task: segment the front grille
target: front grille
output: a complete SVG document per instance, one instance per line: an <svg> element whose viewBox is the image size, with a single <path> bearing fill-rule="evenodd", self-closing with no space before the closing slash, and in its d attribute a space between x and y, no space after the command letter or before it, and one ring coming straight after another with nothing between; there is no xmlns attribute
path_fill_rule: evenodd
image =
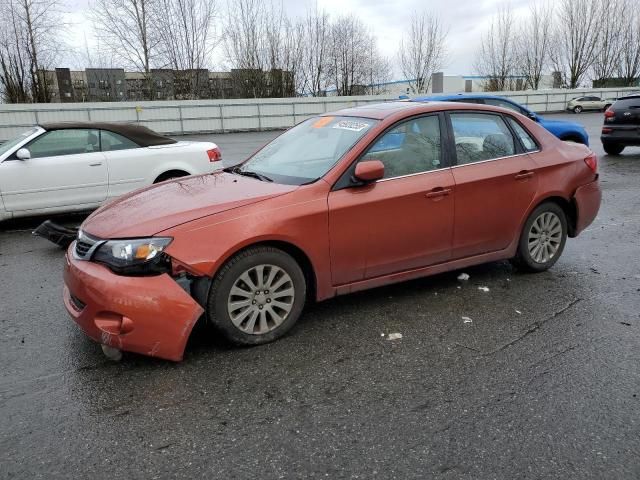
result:
<svg viewBox="0 0 640 480"><path fill-rule="evenodd" d="M76 252L80 257L84 257L92 246L92 243L89 243L81 240L77 240L76 243Z"/></svg>
<svg viewBox="0 0 640 480"><path fill-rule="evenodd" d="M103 242L99 238L93 237L87 234L81 230L79 230L78 235L75 246L75 253L78 259L89 260L93 252L98 245Z"/></svg>

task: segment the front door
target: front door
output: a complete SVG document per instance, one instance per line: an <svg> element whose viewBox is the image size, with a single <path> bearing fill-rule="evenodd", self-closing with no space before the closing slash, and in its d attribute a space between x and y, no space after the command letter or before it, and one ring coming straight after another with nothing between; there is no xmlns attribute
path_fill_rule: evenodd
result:
<svg viewBox="0 0 640 480"><path fill-rule="evenodd" d="M454 209L454 183L451 170L442 158L441 117L435 114L401 122L376 140L359 161L380 160L385 166L385 177L371 185L349 187L331 192L329 196L329 223L332 275L334 286L444 262L450 259Z"/></svg>
<svg viewBox="0 0 640 480"><path fill-rule="evenodd" d="M81 129L67 129L47 132L33 140L25 147L29 150L31 158L19 161L14 154L0 164L0 190L7 212L20 212L32 210L53 209L72 206L78 209L83 206L94 207L106 199L108 184L108 174L106 162L103 154L100 150L97 130Z"/></svg>
<svg viewBox="0 0 640 480"><path fill-rule="evenodd" d="M521 145L514 137L501 114L462 112L449 114L455 143L457 163L452 169L456 187L456 204L452 258L457 259L501 250L507 247L519 232L519 226L535 195L538 181L535 164L526 151L538 148L531 138L528 148ZM527 133L516 123L523 132Z"/></svg>

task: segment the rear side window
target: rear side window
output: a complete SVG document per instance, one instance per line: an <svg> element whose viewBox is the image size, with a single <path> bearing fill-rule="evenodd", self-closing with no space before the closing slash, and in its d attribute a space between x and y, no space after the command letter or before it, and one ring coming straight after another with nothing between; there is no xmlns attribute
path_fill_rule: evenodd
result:
<svg viewBox="0 0 640 480"><path fill-rule="evenodd" d="M513 104L509 102L497 99L485 99L485 104L504 108L512 110L512 111L516 111L517 113L526 114L520 107Z"/></svg>
<svg viewBox="0 0 640 480"><path fill-rule="evenodd" d="M509 156L515 154L515 144L513 136L501 116L497 115L478 113L450 113L453 130L458 165L466 164Z"/></svg>
<svg viewBox="0 0 640 480"><path fill-rule="evenodd" d="M530 152L537 151L538 147L536 143L528 132L515 120L513 118L507 117L507 120L519 138L526 152Z"/></svg>
<svg viewBox="0 0 640 480"><path fill-rule="evenodd" d="M101 139L101 143L102 151L115 151L119 150L139 148L139 145L125 137L119 134L112 132L102 130L100 131Z"/></svg>
<svg viewBox="0 0 640 480"><path fill-rule="evenodd" d="M622 99L615 102L613 106L614 109L621 109L640 108L640 97L636 97L638 98L632 98Z"/></svg>

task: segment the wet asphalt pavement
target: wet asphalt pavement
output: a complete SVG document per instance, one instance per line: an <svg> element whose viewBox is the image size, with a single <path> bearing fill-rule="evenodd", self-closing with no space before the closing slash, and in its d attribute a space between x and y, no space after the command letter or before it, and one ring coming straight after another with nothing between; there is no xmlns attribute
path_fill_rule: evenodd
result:
<svg viewBox="0 0 640 480"><path fill-rule="evenodd" d="M68 317L61 302L63 251L28 233L41 219L7 223L0 227L0 478L250 478L515 479L634 479L640 477L640 147L619 156L599 158L604 198L599 218L581 237L569 240L563 256L551 271L536 275L517 274L506 261L464 270L471 280L459 283L455 272L342 297L311 306L289 336L270 345L247 349L228 348L199 327L193 334L183 362L178 364L128 354L120 363L107 362L98 345L86 338ZM242 155L272 137L272 133L212 136L228 157ZM602 114L560 115L587 124L595 152L603 154L598 137ZM382 335L401 333L403 339L391 341ZM78 217L62 218L72 224Z"/></svg>

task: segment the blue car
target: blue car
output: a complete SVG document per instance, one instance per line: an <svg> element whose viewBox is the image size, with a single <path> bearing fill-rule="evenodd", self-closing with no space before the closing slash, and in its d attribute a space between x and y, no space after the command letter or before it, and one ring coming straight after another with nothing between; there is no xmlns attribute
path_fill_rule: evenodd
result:
<svg viewBox="0 0 640 480"><path fill-rule="evenodd" d="M561 140L575 142L589 146L589 141L587 133L584 127L580 124L574 122L559 120L549 120L506 98L498 96L482 94L442 94L419 97L411 99L411 101L423 102L426 101L447 101L484 104L501 107L513 110L530 118L539 124Z"/></svg>

